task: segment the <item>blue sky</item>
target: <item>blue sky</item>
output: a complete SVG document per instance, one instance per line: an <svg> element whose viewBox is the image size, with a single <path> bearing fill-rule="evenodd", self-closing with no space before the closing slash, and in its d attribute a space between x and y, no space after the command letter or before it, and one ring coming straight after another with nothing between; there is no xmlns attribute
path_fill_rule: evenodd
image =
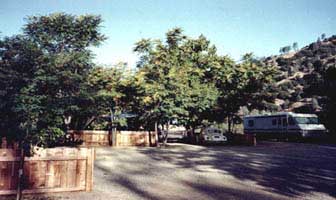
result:
<svg viewBox="0 0 336 200"><path fill-rule="evenodd" d="M112 64L121 61L128 62L132 67L138 58L132 51L135 42L142 38L163 38L168 29L175 27L182 27L186 34L195 37L203 33L217 47L220 54L226 54L237 60L246 52L253 52L258 56L265 56L277 54L280 47L297 42L300 48L314 41L324 32L328 37L336 33L336 0L213 0L118 0L40 0L0 0L0 36L9 36L21 32L21 27L25 23L24 18L30 15L42 15L54 12L65 12L73 14L100 14L104 21L101 31L109 38L100 47L94 49L97 63Z"/></svg>

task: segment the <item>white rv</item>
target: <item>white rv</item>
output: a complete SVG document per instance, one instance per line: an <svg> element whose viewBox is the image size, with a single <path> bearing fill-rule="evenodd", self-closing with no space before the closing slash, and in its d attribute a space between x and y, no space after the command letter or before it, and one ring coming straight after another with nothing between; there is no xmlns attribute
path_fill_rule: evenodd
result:
<svg viewBox="0 0 336 200"><path fill-rule="evenodd" d="M300 114L289 112L280 113L265 115L252 115L244 117L244 134L255 134L258 136L281 138L285 137L288 138L298 138L320 137L325 135L326 129L323 124L320 124L318 118L315 114Z"/></svg>

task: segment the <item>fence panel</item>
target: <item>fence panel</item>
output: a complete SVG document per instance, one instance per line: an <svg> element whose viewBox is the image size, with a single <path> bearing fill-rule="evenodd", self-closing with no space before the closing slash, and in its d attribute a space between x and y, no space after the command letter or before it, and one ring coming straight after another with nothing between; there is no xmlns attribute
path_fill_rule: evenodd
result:
<svg viewBox="0 0 336 200"><path fill-rule="evenodd" d="M117 131L116 134L116 146L155 146L157 141L156 140L155 132L151 131L152 132L144 131ZM109 146L109 138L113 139L112 138L111 133L108 131L85 130L84 130L81 130L77 131L71 131L67 132L75 139L84 141L83 142L83 146ZM151 135L151 138L148 136Z"/></svg>
<svg viewBox="0 0 336 200"><path fill-rule="evenodd" d="M117 146L150 146L150 145L154 146L156 145L155 132L141 131L120 131L118 132L117 133ZM149 136L150 134L150 138Z"/></svg>
<svg viewBox="0 0 336 200"><path fill-rule="evenodd" d="M33 157L25 157L24 166L23 189L23 193L42 193L53 192L76 191L92 191L93 182L94 148L79 148L57 147L58 148L41 149L43 148L35 149ZM20 155L18 150L10 149L0 149L0 195L15 194L18 182L18 175Z"/></svg>

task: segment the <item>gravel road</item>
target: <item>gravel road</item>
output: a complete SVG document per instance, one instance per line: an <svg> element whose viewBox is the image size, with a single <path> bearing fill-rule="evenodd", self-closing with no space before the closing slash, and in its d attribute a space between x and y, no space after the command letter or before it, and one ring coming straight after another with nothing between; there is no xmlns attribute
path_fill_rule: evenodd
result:
<svg viewBox="0 0 336 200"><path fill-rule="evenodd" d="M295 143L263 142L254 147L238 146L220 146L208 147L179 144L170 144L167 148L97 148L97 158L95 163L94 182L94 191L90 193L72 193L56 194L52 197L57 199L82 200L128 199L132 200L147 199L157 200L162 199L211 199L215 200L228 199L247 199L251 200L268 199L319 199L327 200L336 199L336 145L323 145Z"/></svg>

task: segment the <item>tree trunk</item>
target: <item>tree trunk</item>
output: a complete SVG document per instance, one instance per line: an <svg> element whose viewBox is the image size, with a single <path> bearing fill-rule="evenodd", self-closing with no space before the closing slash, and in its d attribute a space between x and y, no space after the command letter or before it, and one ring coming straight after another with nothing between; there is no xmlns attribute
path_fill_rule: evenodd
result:
<svg viewBox="0 0 336 200"><path fill-rule="evenodd" d="M20 155L19 172L18 178L17 193L16 200L21 200L22 198L23 183L24 171L23 172L24 168L24 163L25 153L23 145L23 143L21 140L20 145Z"/></svg>
<svg viewBox="0 0 336 200"><path fill-rule="evenodd" d="M198 144L198 137L195 133L195 127L193 126L191 127L192 135L192 143L197 144Z"/></svg>
<svg viewBox="0 0 336 200"><path fill-rule="evenodd" d="M84 131L96 118L97 117L93 116L87 120L83 127Z"/></svg>
<svg viewBox="0 0 336 200"><path fill-rule="evenodd" d="M155 138L156 146L159 146L159 142L158 133L158 124L159 123L155 122Z"/></svg>
<svg viewBox="0 0 336 200"><path fill-rule="evenodd" d="M149 145L151 148L152 144L152 141L151 132L152 131L148 130L148 135L149 139L148 137L149 141Z"/></svg>
<svg viewBox="0 0 336 200"><path fill-rule="evenodd" d="M110 146L114 146L114 142L113 129L113 112L111 108L110 110L110 125L108 133L109 144Z"/></svg>
<svg viewBox="0 0 336 200"><path fill-rule="evenodd" d="M163 144L165 147L168 139L168 136L169 132L168 134L169 126L169 122L167 122L166 127L167 130L165 131L164 132L165 137L164 138Z"/></svg>
<svg viewBox="0 0 336 200"><path fill-rule="evenodd" d="M117 137L117 131L116 127L113 127L112 130L112 146L117 146L117 141L116 143Z"/></svg>
<svg viewBox="0 0 336 200"><path fill-rule="evenodd" d="M230 114L228 116L228 131L230 134L231 132L232 134L231 129L232 118Z"/></svg>
<svg viewBox="0 0 336 200"><path fill-rule="evenodd" d="M112 146L112 126L108 131L108 138L109 146Z"/></svg>

